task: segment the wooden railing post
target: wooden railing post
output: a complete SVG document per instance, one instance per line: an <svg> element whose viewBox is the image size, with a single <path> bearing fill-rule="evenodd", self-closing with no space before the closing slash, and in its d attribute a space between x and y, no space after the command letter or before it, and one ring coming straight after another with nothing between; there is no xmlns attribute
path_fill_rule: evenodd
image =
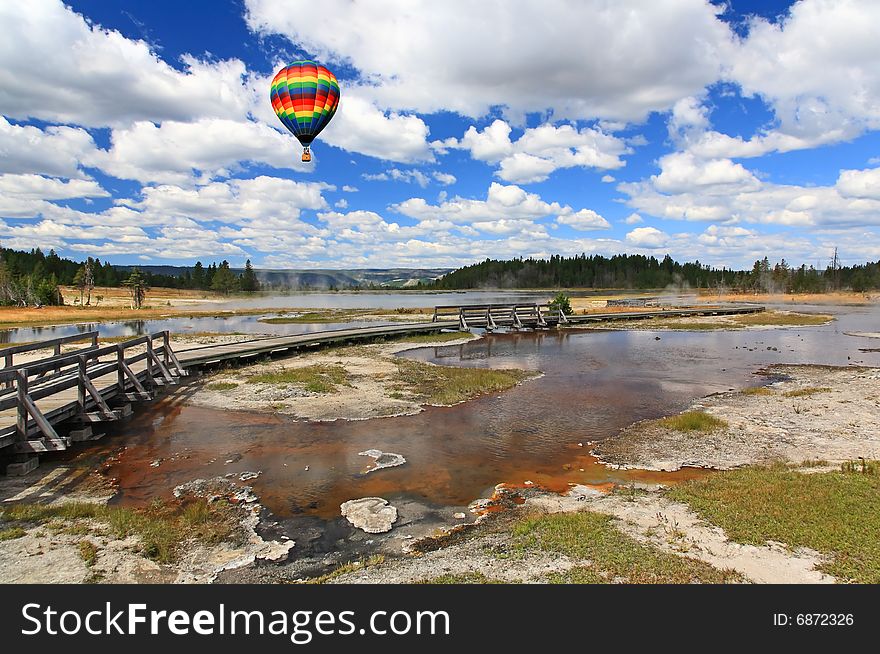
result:
<svg viewBox="0 0 880 654"><path fill-rule="evenodd" d="M170 332L166 330L162 332L163 340L163 346L164 362L167 368L171 365L170 353Z"/></svg>
<svg viewBox="0 0 880 654"><path fill-rule="evenodd" d="M87 365L85 356L81 355L78 358L78 402L80 414L84 414L86 405L86 386L85 381L87 373Z"/></svg>
<svg viewBox="0 0 880 654"><path fill-rule="evenodd" d="M13 357L14 355L10 353L5 356L5 367L9 368L13 366ZM12 388L13 384L13 379L7 379L6 384L5 384L7 388Z"/></svg>
<svg viewBox="0 0 880 654"><path fill-rule="evenodd" d="M116 345L117 355L117 382L118 392L122 395L125 391L125 376L123 367L124 359L124 349L122 343Z"/></svg>
<svg viewBox="0 0 880 654"><path fill-rule="evenodd" d="M151 388L156 386L153 374L153 368L154 364L153 362L155 354L154 355L152 338L148 338L147 343L147 350L146 367L147 375L146 380Z"/></svg>
<svg viewBox="0 0 880 654"><path fill-rule="evenodd" d="M16 371L17 399L17 421L16 425L17 431L17 440L22 441L27 440L28 433L27 430L28 417L27 404L27 398L29 390L28 385L28 377L27 368Z"/></svg>

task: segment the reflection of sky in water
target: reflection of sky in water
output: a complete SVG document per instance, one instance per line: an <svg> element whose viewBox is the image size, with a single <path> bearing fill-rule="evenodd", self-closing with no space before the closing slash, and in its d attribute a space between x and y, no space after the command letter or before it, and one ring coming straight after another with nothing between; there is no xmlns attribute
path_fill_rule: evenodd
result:
<svg viewBox="0 0 880 654"><path fill-rule="evenodd" d="M845 336L844 331L877 331L877 310L843 309L838 322L822 327L763 330L700 332L557 331L501 334L463 345L416 349L406 356L448 365L531 368L546 374L511 390L452 407L432 408L413 416L362 421L317 423L297 422L268 413L230 412L187 406L171 397L119 427L127 449L109 473L120 480L121 501L145 501L191 479L247 470L264 471L252 484L270 509L281 515L308 513L337 517L340 502L361 496L410 497L448 505L463 505L501 481L534 481L564 488L567 483L599 483L634 475L597 466L576 443L606 438L631 423L685 409L691 401L706 394L764 382L755 372L771 363L880 364L880 353L860 353L858 348L877 347L878 340ZM371 447L404 455L408 464L364 476L360 474L368 461L356 454ZM100 447L119 448L120 439L107 439ZM148 466L155 459L165 459L158 468Z"/></svg>
<svg viewBox="0 0 880 654"><path fill-rule="evenodd" d="M0 343L25 342L63 337L96 330L100 332L101 337L136 336L168 330L174 333L200 332L237 333L260 335L282 335L350 328L353 323L304 323L272 324L260 322L261 318L271 317L278 314L220 317L187 317L151 320L127 321L54 326L48 327L24 327L10 330L0 331ZM373 326L391 324L386 321L373 322L359 321L356 326Z"/></svg>

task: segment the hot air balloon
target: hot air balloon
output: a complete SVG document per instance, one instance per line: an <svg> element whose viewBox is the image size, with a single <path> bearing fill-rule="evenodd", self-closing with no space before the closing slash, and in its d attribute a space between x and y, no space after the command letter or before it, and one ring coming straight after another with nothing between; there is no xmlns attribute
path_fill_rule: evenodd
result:
<svg viewBox="0 0 880 654"><path fill-rule="evenodd" d="M335 75L322 65L310 60L294 61L277 72L271 84L270 98L274 111L285 126L299 141L303 147L302 162L311 161L310 146L313 140L331 120L337 109L340 96L340 89Z"/></svg>

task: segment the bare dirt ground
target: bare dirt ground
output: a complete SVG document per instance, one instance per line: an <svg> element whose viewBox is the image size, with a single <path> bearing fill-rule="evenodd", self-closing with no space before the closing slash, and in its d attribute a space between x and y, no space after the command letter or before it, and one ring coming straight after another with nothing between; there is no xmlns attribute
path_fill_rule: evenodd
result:
<svg viewBox="0 0 880 654"><path fill-rule="evenodd" d="M728 427L706 432L684 432L666 428L656 421L636 423L616 437L599 443L592 452L611 465L671 471L686 465L724 469L750 464L783 461L800 462L813 459L822 459L834 463L858 458L880 458L880 369L855 367L795 366L771 366L766 372L770 375L781 375L785 379L768 385L768 394L729 392L703 398L692 405L692 409L706 412L727 422Z"/></svg>

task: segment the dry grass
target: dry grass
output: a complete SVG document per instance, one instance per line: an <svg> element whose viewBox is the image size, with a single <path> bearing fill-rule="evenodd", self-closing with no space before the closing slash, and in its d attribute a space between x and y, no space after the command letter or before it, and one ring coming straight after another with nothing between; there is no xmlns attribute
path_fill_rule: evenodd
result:
<svg viewBox="0 0 880 654"><path fill-rule="evenodd" d="M238 383L228 382L214 382L206 385L206 390L217 391L221 391L230 390L238 387Z"/></svg>
<svg viewBox="0 0 880 654"><path fill-rule="evenodd" d="M0 517L19 529L28 524L41 525L56 521L94 520L108 525L112 533L119 538L135 535L140 538L142 555L162 563L174 562L187 542L195 541L211 545L233 539L240 531L235 509L224 501L209 503L201 498L185 504L156 502L145 508L111 507L99 504L83 502L73 502L57 505L18 504L4 505L0 511ZM80 544L80 553L88 563L87 553L83 548L83 540Z"/></svg>
<svg viewBox="0 0 880 654"><path fill-rule="evenodd" d="M833 319L833 316L825 314L811 314L776 311L766 311L764 312L732 316L731 321L739 325L746 326L813 326L826 324Z"/></svg>
<svg viewBox="0 0 880 654"><path fill-rule="evenodd" d="M743 395L758 396L770 396L775 395L773 390L765 386L759 386L755 387L749 387L742 390L741 392Z"/></svg>
<svg viewBox="0 0 880 654"><path fill-rule="evenodd" d="M807 387L788 391L783 393L784 396L790 398L805 397L814 395L820 393L831 392L832 389L827 387Z"/></svg>
<svg viewBox="0 0 880 654"><path fill-rule="evenodd" d="M728 427L728 423L722 419L716 417L704 411L692 410L677 415L662 418L655 421L658 426L665 428L683 432L710 432Z"/></svg>
<svg viewBox="0 0 880 654"><path fill-rule="evenodd" d="M536 373L524 370L510 369L459 368L433 365L406 359L396 361L398 368L397 381L392 390L413 396L417 399L428 404L443 405L452 405L491 392L498 392L508 389L525 380L534 377Z"/></svg>
<svg viewBox="0 0 880 654"><path fill-rule="evenodd" d="M292 384L301 386L306 390L313 393L329 393L336 392L339 386L351 386L348 374L343 366L334 364L316 364L297 368L285 368L277 371L262 373L250 376L247 380L248 383L260 383L278 385Z"/></svg>

